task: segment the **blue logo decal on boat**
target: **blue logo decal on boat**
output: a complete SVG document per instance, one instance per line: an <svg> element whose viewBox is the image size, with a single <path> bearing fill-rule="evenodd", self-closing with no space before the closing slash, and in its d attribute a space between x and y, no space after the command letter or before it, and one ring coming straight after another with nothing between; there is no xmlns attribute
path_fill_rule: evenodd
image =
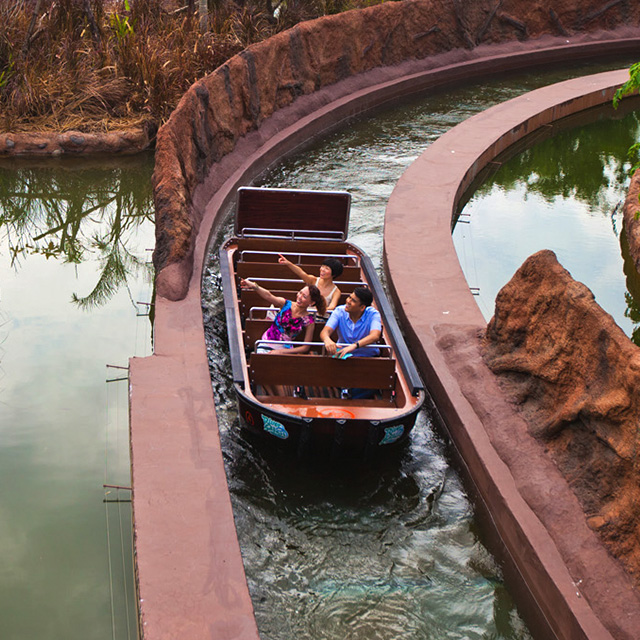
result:
<svg viewBox="0 0 640 640"><path fill-rule="evenodd" d="M404 431L404 426L400 425L384 428L385 434L383 438L379 443L379 445L388 444L392 443L396 441L403 435Z"/></svg>
<svg viewBox="0 0 640 640"><path fill-rule="evenodd" d="M279 438L283 439L287 439L289 435L283 424L282 424L271 418L264 415L262 415L263 424L264 430L273 435Z"/></svg>

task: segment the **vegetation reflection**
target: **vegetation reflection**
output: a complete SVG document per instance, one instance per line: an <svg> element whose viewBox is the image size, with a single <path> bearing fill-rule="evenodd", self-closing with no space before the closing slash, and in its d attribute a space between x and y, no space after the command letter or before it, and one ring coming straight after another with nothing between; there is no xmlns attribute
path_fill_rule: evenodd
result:
<svg viewBox="0 0 640 640"><path fill-rule="evenodd" d="M640 346L640 278L628 254L626 239L621 228L617 228L616 217L622 210L632 164L626 151L640 138L640 112L616 113L613 118L610 111L601 115L607 118L607 127L601 127L601 119L578 127L563 131L527 148L501 165L494 175L477 189L477 193L486 195L497 186L508 192L524 185L527 194L537 195L550 205L558 198L577 200L585 204L592 215L607 215L611 217L613 229L619 238L628 290L625 294L626 310L624 315L637 325L632 334L631 339ZM622 185L625 190L617 193Z"/></svg>
<svg viewBox="0 0 640 640"><path fill-rule="evenodd" d="M152 271L147 261L136 256L127 247L144 221L153 221L153 207L150 180L152 167L151 162L122 163L122 159L117 167L109 169L99 165L93 166L72 164L14 169L0 168L0 238L8 249L12 267L17 270L27 257L36 254L74 264L91 260L99 263L99 276L91 292L84 296L73 293L72 302L82 309L90 309L105 305L122 286L128 289L128 279L144 270Z"/></svg>
<svg viewBox="0 0 640 640"><path fill-rule="evenodd" d="M631 164L621 154L621 150L626 150L638 137L640 130L640 114L631 112L625 119L613 119L606 128L600 127L598 121L575 130L565 131L527 149L501 166L490 183L485 183L478 191L488 193L493 183L509 190L520 184L525 184L528 192L538 194L548 203L559 197L576 199L591 207L603 203L604 194L613 183L624 184Z"/></svg>

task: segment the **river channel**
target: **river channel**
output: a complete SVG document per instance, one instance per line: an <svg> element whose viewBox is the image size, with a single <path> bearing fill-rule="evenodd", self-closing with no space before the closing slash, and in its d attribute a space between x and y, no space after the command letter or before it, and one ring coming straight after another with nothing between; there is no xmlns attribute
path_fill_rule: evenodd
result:
<svg viewBox="0 0 640 640"><path fill-rule="evenodd" d="M275 450L266 450L240 429L228 378L229 363L219 355L225 348L224 321L217 269L216 246L230 231L230 218L212 250L203 288L210 361L236 522L261 637L265 639L406 638L417 639L525 638L530 637L503 584L499 568L484 547L474 526L472 509L457 476L449 464L445 445L434 431L427 411L423 412L410 444L393 459L373 468L296 465ZM530 151L506 164L468 203L455 238L470 284L482 288L478 301L490 318L495 295L533 248L558 248L562 259L574 241L585 242L601 254L597 264L578 271L588 285L595 280L603 282L601 298L615 288L616 314L630 334L633 327L626 315L634 303L625 304L625 280L620 245L620 204L627 183L625 153L638 134L637 118L633 113L623 120L598 121L595 135L591 127L565 133L557 142L552 137L540 153ZM264 186L351 191L353 200L349 237L371 256L380 273L385 205L402 171L434 140L463 119L532 88L578 74L574 72L494 81L430 97L357 122L272 169L256 183ZM501 188L509 202L501 207L504 216L513 215L510 227L500 217L484 216ZM516 205L519 197L531 203L536 193L547 205L540 216L534 206L526 214ZM546 160L554 145L569 151ZM570 252L593 259L584 247ZM563 207L572 209L573 217L565 221ZM537 245L530 240L530 228L536 228ZM415 284L419 287L424 274L415 273ZM552 175L558 195L547 182Z"/></svg>
<svg viewBox="0 0 640 640"><path fill-rule="evenodd" d="M127 358L152 353L151 324L147 312L153 295L148 263L153 236L150 178L153 158L149 154L128 160L3 162L0 171L0 638L14 640L137 637L132 576L126 370ZM273 450L266 450L239 429L230 384L216 260L212 258L204 284L204 314L226 466L247 575L262 640L306 639L479 638L527 639L528 633L503 585L499 568L485 549L474 524L472 507L426 412L421 415L410 443L390 459L370 468L327 467L320 461L304 468ZM512 77L429 97L348 127L262 177L261 185L349 190L354 198L349 238L368 252L380 268L384 206L398 177L429 143L469 115L542 84L623 65ZM589 235L589 220L596 219L608 242L607 269L585 269L617 292L611 312L628 333L635 331L633 296L626 290L620 254L618 208L597 210L589 203L575 219L552 228L559 254L574 241L577 228ZM456 240L470 285L481 287L483 312L490 313L492 296L526 256L496 261L496 252L481 200L470 200L472 222ZM615 204L624 186L623 167L606 162L606 175L616 184L607 202ZM495 197L505 184L520 184L514 177L497 175L497 186L483 186L477 197ZM492 199L487 210L518 211L512 224L537 225L511 203L499 208ZM609 155L620 159L636 130L631 123ZM596 290L588 273L575 275ZM582 189L564 198L581 200ZM230 231L228 222L219 234L219 240ZM497 216L497 229L509 224ZM517 246L510 233L504 243ZM521 168L530 184L530 168ZM589 240L600 246L599 234Z"/></svg>

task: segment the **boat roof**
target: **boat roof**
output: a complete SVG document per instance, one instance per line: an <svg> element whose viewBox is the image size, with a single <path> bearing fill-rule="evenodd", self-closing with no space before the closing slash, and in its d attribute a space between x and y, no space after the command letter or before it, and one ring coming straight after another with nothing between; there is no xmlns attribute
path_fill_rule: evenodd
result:
<svg viewBox="0 0 640 640"><path fill-rule="evenodd" d="M347 239L351 198L347 191L313 191L290 189L247 187L240 187L238 193L235 226L235 235L273 235L268 232L297 232L299 238L301 232L308 237L342 240Z"/></svg>

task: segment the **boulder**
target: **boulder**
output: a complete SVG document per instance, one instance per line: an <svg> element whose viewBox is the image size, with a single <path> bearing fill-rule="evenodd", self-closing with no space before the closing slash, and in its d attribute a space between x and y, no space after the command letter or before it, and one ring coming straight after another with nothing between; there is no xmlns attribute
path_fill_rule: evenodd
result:
<svg viewBox="0 0 640 640"><path fill-rule="evenodd" d="M598 533L609 550L640 586L640 398L637 393L640 383L640 350L596 302L591 291L572 277L558 262L553 252L544 250L528 258L496 298L495 315L489 323L482 344L483 359L499 378L502 389L524 418L530 432L545 448L580 501L589 526Z"/></svg>

